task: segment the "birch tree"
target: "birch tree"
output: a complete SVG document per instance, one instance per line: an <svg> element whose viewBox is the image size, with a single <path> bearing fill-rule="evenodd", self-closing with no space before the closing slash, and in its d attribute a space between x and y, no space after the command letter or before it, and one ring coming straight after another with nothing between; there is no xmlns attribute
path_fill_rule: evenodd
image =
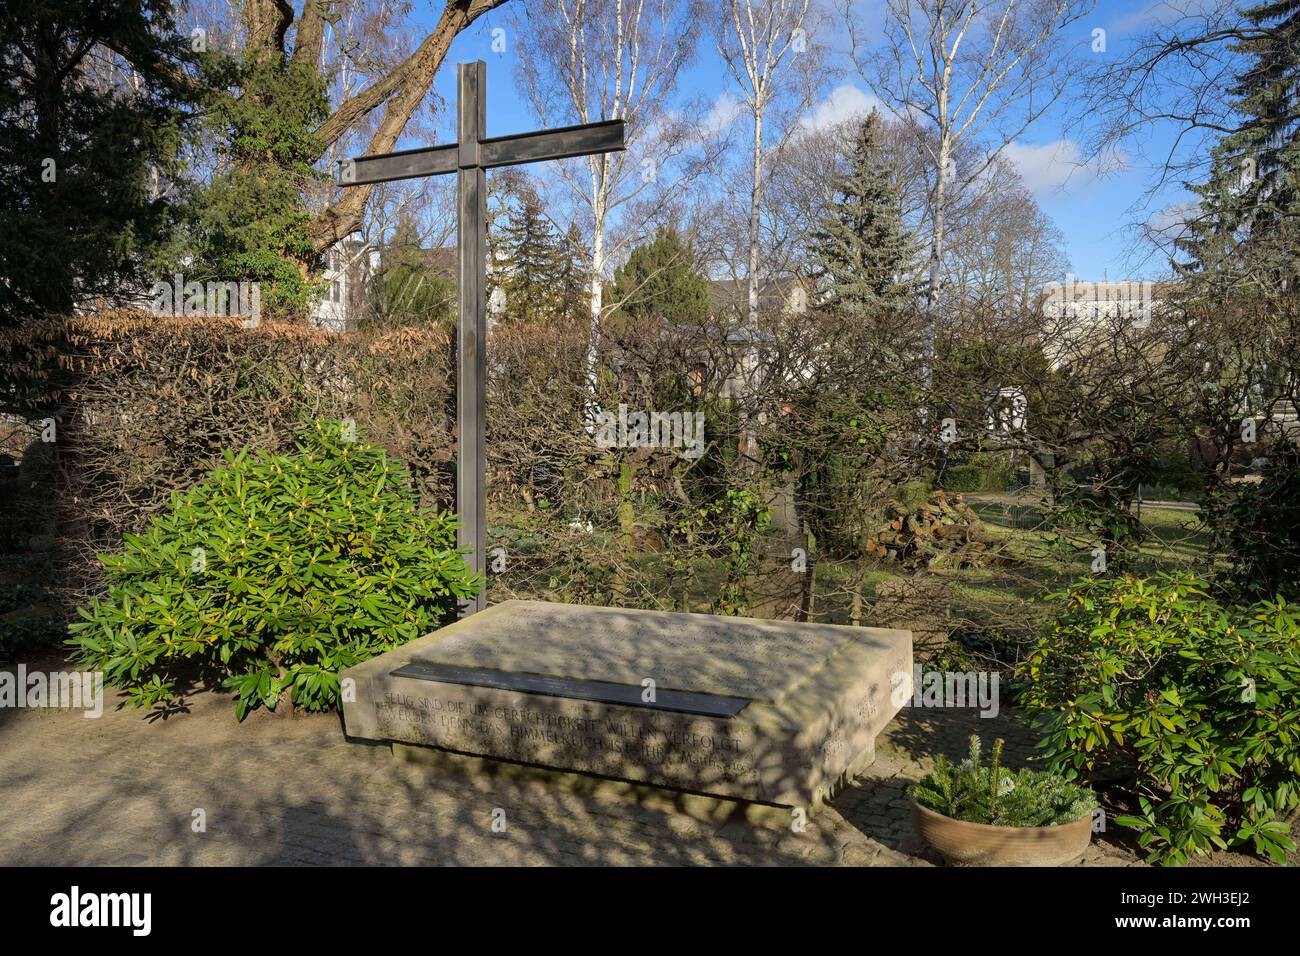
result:
<svg viewBox="0 0 1300 956"><path fill-rule="evenodd" d="M810 14L810 0L726 0L716 24L718 52L729 74L742 93L744 110L752 120L747 283L747 321L750 328L757 328L759 298L761 219L764 193L765 123L769 110L781 95L796 89L794 112L802 111L817 93L817 69L808 54L812 48L813 23ZM771 149L779 151L798 127L787 122Z"/></svg>
<svg viewBox="0 0 1300 956"><path fill-rule="evenodd" d="M558 166L558 174L568 187L590 232L589 252L590 268L589 300L591 327L587 377L594 376L596 342L603 306L604 279L608 264L638 230L626 228L618 239L611 239L610 227L615 213L623 207L641 205L637 218L644 224L668 196L659 174L681 154L689 138L682 134L683 119L666 108L681 70L695 52L702 0L531 0L513 20L523 50L518 67L518 82L545 127L623 118L626 131L626 152L598 154Z"/></svg>
<svg viewBox="0 0 1300 956"><path fill-rule="evenodd" d="M1002 152L1057 102L1081 65L1069 55L1072 42L1063 34L1093 8L1093 0L887 0L883 41L868 50L863 43L865 32L850 0L842 0L841 10L856 67L873 92L901 115L908 114L931 126L933 132L926 145L933 172L930 206L925 317L922 338L924 379L928 381L934 356L936 315L941 289L948 207L954 195L979 179ZM966 144L979 144L983 159L959 170L955 158Z"/></svg>

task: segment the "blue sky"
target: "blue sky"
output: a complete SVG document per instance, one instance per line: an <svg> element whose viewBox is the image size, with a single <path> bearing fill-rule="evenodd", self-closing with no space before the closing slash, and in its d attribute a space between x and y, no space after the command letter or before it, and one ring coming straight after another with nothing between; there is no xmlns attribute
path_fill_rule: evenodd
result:
<svg viewBox="0 0 1300 956"><path fill-rule="evenodd" d="M1160 278L1166 268L1163 259L1135 240L1134 226L1158 214L1161 209L1189 198L1177 185L1149 195L1155 171L1147 157L1158 157L1172 134L1168 129L1148 128L1141 150L1125 150L1124 166L1101 174L1096 165L1082 164L1090 142L1088 130L1070 127L1073 103L1063 102L1041 119L1007 151L1041 205L1062 232L1074 274L1087 280ZM435 81L435 89L450 105L455 103L455 63L481 58L488 63L488 133L493 136L537 127L537 119L516 94L513 76L518 49L508 31L504 53L491 50L494 29L508 27L505 9L486 14L471 30L456 39L446 62ZM1170 19L1171 6L1139 0L1100 0L1094 12L1072 28L1070 36L1089 55L1113 57L1153 22ZM682 75L679 96L697 95L713 101L725 94L727 84L710 39L704 38L696 62ZM849 73L811 110L820 119L843 118L870 105L871 99L861 78ZM420 26L431 24L435 16L432 0L417 0L413 17ZM1086 47L1094 29L1105 29L1107 52L1096 54ZM446 116L441 135L451 137L451 118ZM404 139L401 148L426 144Z"/></svg>

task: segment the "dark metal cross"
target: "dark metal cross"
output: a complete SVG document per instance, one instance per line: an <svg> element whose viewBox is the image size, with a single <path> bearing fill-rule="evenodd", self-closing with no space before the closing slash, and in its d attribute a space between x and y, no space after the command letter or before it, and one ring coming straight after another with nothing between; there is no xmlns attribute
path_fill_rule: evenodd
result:
<svg viewBox="0 0 1300 956"><path fill-rule="evenodd" d="M355 158L342 163L340 186L354 186L415 177L458 173L458 228L457 419L458 423L456 507L461 524L457 544L469 550L470 567L486 579L485 527L486 321L486 271L487 263L485 170L496 167L624 150L624 123L622 119L485 139L486 63L477 61L458 65L458 141L451 144ZM463 614L471 614L485 607L485 593L463 607Z"/></svg>

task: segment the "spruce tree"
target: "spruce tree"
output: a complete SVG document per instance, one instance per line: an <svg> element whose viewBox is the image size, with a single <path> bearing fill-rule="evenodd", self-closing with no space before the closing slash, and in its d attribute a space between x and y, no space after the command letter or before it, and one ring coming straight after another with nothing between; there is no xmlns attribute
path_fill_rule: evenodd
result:
<svg viewBox="0 0 1300 956"><path fill-rule="evenodd" d="M1188 187L1199 197L1200 214L1177 244L1184 258L1174 264L1181 275L1222 286L1231 283L1234 274L1248 270L1252 275L1269 274L1281 282L1294 268L1295 241L1300 225L1300 64L1300 0L1276 0L1244 10L1244 16L1254 29L1232 48L1249 59L1229 92L1241 121L1236 129L1222 137L1212 151L1210 175L1205 183Z"/></svg>
<svg viewBox="0 0 1300 956"><path fill-rule="evenodd" d="M563 295L566 256L563 242L545 213L540 199L532 189L523 189L505 217L497 247L503 259L500 285L505 291L504 317L508 320L541 319L553 318L563 313L564 306Z"/></svg>
<svg viewBox="0 0 1300 956"><path fill-rule="evenodd" d="M885 159L881 142L881 119L874 109L860 125L846 176L837 184L835 202L811 237L810 260L821 306L863 314L882 305L900 305L917 291L912 272L911 240L903 221L901 192L896 174Z"/></svg>
<svg viewBox="0 0 1300 956"><path fill-rule="evenodd" d="M1237 131L1224 139L1227 148L1244 158L1254 158L1253 171L1240 194L1244 224L1255 234L1272 234L1289 222L1294 227L1300 196L1300 139L1296 138L1300 130L1300 0L1278 0L1248 9L1244 15L1259 31L1241 42L1238 48L1253 61L1232 91L1239 112L1248 119Z"/></svg>
<svg viewBox="0 0 1300 956"><path fill-rule="evenodd" d="M1249 27L1231 48L1246 61L1229 90L1238 125L1219 139L1211 153L1210 173L1205 183L1187 187L1198 196L1200 210L1178 241L1173 265L1181 280L1169 296L1182 323L1172 354L1192 356L1187 404L1203 409L1204 418L1196 430L1196 442L1219 448L1196 467L1206 483L1201 498L1202 520L1210 534L1210 554L1226 553L1237 570L1223 576L1236 589L1260 554L1280 555L1288 548L1286 515L1268 514L1262 498L1246 532L1233 503L1252 499L1228 481L1237 427L1246 415L1272 415L1294 391L1294 305L1300 273L1300 45L1300 0L1278 0L1254 5L1242 13ZM1266 420L1255 455L1266 460L1291 455L1290 441ZM1268 539L1267 530L1277 531L1275 542Z"/></svg>
<svg viewBox="0 0 1300 956"><path fill-rule="evenodd" d="M584 244L576 223L571 223L563 241L561 249L562 260L559 291L562 311L565 316L571 318L589 316L590 304L590 271Z"/></svg>

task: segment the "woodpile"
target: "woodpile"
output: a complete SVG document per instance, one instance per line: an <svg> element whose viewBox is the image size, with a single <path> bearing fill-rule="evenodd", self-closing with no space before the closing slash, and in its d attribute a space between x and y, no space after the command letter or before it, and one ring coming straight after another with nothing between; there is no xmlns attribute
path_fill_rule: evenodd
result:
<svg viewBox="0 0 1300 956"><path fill-rule="evenodd" d="M869 555L898 564L906 569L976 567L984 563L988 546L983 538L983 523L960 495L950 495L943 491L935 491L918 507L911 509L897 501L890 501L887 510L888 522L866 540L863 550Z"/></svg>

